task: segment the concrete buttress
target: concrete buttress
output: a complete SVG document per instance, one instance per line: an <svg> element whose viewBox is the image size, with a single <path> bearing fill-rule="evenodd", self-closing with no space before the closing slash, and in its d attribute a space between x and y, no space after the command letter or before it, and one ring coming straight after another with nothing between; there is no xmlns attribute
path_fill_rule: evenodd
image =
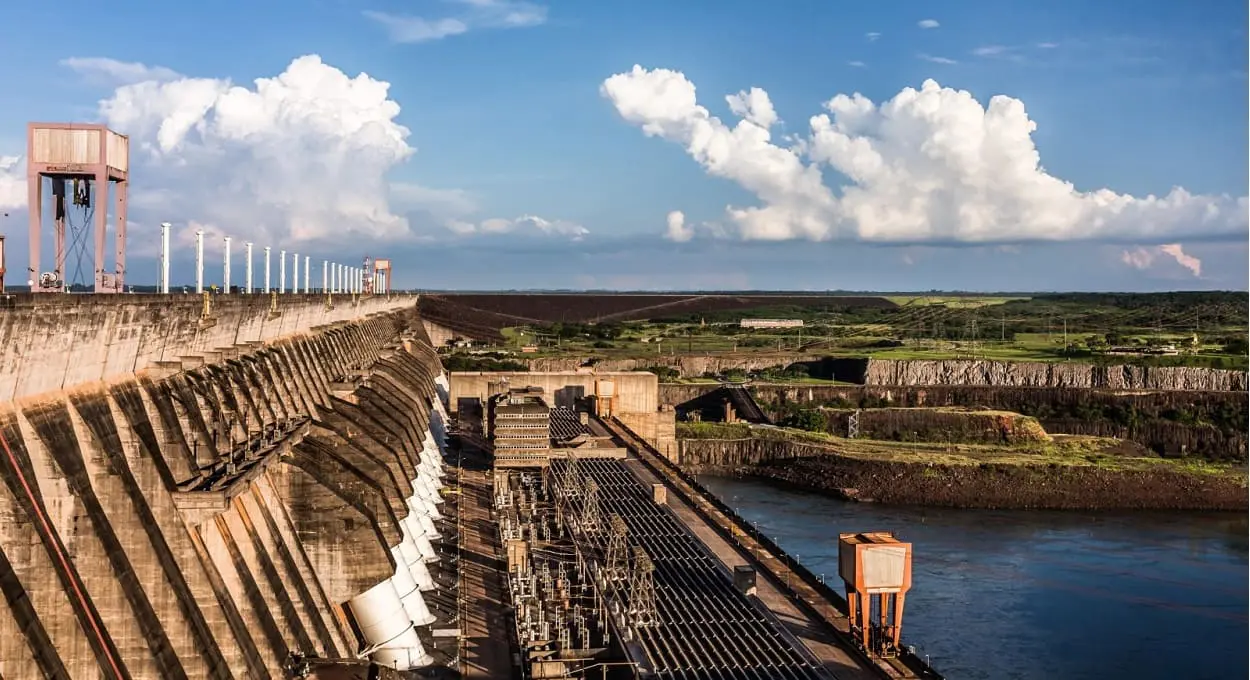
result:
<svg viewBox="0 0 1250 680"><path fill-rule="evenodd" d="M282 678L291 653L334 658L368 655L418 666L436 661L416 633L437 622L421 595L439 588L421 552L430 548L409 500L438 487L422 481L431 472L422 458L442 370L415 310L414 296L367 296L328 304L322 296L211 296L93 296L13 296L0 316L0 569L0 678ZM376 623L380 611L353 611L352 604L380 603L396 636L382 645L363 633L359 616Z"/></svg>

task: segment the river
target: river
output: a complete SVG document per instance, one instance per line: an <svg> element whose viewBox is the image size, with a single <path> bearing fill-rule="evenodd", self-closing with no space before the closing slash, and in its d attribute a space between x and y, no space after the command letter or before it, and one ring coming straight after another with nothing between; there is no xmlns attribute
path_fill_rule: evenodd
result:
<svg viewBox="0 0 1250 680"><path fill-rule="evenodd" d="M701 482L815 573L836 580L838 532L888 530L913 544L913 586L907 596L902 638L950 680L1220 679L1248 677L1248 528L1246 515L1197 513L1086 513L1076 512L959 510L848 503L762 481L701 476Z"/></svg>

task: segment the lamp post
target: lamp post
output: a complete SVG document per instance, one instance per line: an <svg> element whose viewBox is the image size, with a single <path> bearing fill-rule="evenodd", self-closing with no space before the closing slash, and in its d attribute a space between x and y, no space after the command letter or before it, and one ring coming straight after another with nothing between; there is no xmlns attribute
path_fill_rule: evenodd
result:
<svg viewBox="0 0 1250 680"><path fill-rule="evenodd" d="M200 229L196 231L196 293L200 295L203 291L203 241L204 231Z"/></svg>
<svg viewBox="0 0 1250 680"><path fill-rule="evenodd" d="M263 293L267 295L270 293L271 287L270 285L271 275L270 263L271 247L266 246L264 249L264 280Z"/></svg>
<svg viewBox="0 0 1250 680"><path fill-rule="evenodd" d="M253 288L253 275L252 260L253 242L246 242L245 247L246 266L245 271L245 293L251 295Z"/></svg>
<svg viewBox="0 0 1250 680"><path fill-rule="evenodd" d="M224 243L223 272L223 293L229 294L231 289L231 236L224 236Z"/></svg>
<svg viewBox="0 0 1250 680"><path fill-rule="evenodd" d="M161 258L160 291L163 294L169 294L170 262L170 234L171 224L167 222L161 223Z"/></svg>

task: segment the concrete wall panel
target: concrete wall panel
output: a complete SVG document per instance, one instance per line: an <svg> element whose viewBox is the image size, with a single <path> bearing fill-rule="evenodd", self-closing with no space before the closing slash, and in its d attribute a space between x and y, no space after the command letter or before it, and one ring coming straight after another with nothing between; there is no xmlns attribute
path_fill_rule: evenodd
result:
<svg viewBox="0 0 1250 680"><path fill-rule="evenodd" d="M14 297L0 315L0 432L0 593L0 677L101 677L114 663L132 678L282 678L282 665L291 650L338 658L353 655L361 643L344 613L344 603L394 574L391 548L400 543L399 524L430 420L428 412L441 368L415 313L414 298L338 300L332 310L318 296L280 296L276 313L265 296L215 296L211 321L200 322L203 300L193 295Z"/></svg>

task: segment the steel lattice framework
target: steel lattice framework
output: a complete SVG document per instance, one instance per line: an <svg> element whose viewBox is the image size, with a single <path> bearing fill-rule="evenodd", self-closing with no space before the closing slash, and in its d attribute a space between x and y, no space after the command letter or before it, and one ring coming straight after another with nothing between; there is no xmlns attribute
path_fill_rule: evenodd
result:
<svg viewBox="0 0 1250 680"><path fill-rule="evenodd" d="M606 520L605 530L587 533L581 525L578 538L586 555L598 555L599 587L621 604L619 623L627 626L646 672L656 678L797 679L828 678L796 640L785 633L777 621L733 587L728 571L666 506L654 504L649 487L645 487L622 460L553 458L547 477L557 504L568 504L564 517L581 519L583 502L592 487L598 516ZM612 578L623 565L619 553L628 549L628 577Z"/></svg>

